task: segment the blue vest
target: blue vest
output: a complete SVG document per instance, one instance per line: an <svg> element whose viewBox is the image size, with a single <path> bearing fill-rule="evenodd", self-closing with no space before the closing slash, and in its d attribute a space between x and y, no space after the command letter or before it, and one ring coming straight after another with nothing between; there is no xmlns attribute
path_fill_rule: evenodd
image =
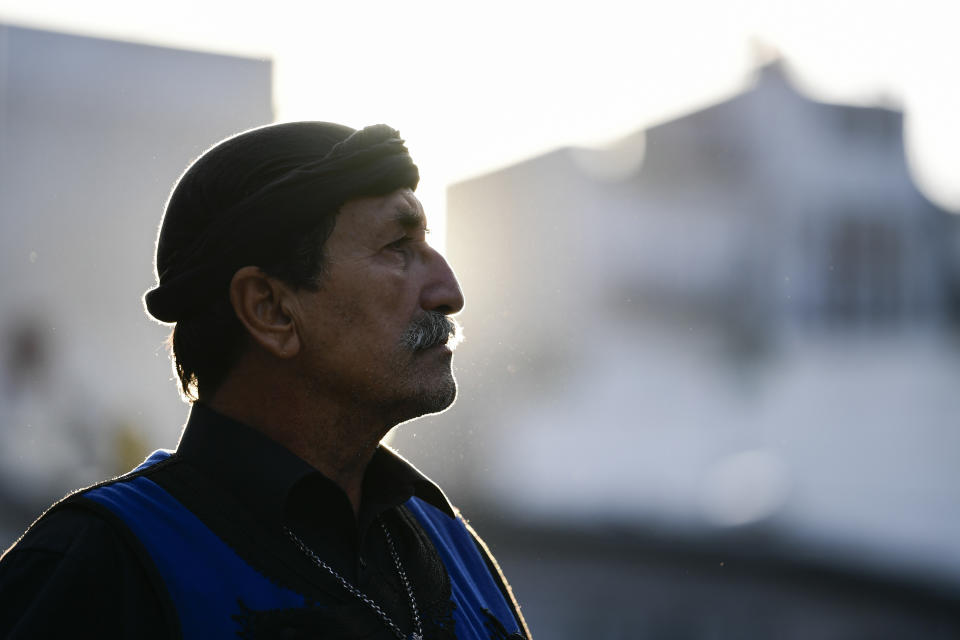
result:
<svg viewBox="0 0 960 640"><path fill-rule="evenodd" d="M264 611L309 607L311 603L305 595L276 584L254 569L195 515L164 489L147 477L135 473L171 456L167 451L156 451L132 475L89 490L82 496L105 507L120 518L145 548L163 581L176 611L183 639L236 638L242 616L241 603L250 610ZM510 607L464 523L414 496L404 504L431 539L445 567L450 581L456 637L460 640L488 640L491 636L488 615L492 615L510 631L520 632Z"/></svg>

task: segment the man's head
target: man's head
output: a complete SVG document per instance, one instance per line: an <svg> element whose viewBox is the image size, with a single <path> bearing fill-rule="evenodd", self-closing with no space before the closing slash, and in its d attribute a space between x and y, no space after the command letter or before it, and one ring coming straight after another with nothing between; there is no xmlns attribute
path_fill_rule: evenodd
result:
<svg viewBox="0 0 960 640"><path fill-rule="evenodd" d="M171 339L178 378L187 397L211 397L241 362L283 367L306 392L350 394L367 402L412 403L405 413L439 411L452 401L455 388L449 369L449 350L434 346L452 332L446 316L459 311L463 303L458 284L444 259L425 243L425 216L414 194L419 175L397 133L382 124L359 131L328 123L301 122L264 127L230 138L205 153L182 175L169 200L157 247L158 286L145 296L148 312L160 321L176 323Z"/></svg>

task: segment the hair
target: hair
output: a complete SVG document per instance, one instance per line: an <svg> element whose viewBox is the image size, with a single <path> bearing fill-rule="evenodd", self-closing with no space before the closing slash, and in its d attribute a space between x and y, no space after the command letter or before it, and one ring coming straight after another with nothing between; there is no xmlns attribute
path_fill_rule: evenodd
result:
<svg viewBox="0 0 960 640"><path fill-rule="evenodd" d="M265 127L240 134L209 149L186 170L171 193L158 242L157 265L160 272L163 265L175 261L178 250L204 231L219 214L272 181L299 166L322 157L335 145L353 132L351 128L325 123L291 123ZM229 298L229 287L224 286L200 309L177 321L167 341L182 394L190 402L207 398L221 386L245 348L246 331L236 315ZM338 209L316 212L316 225L307 232L281 238L271 254L280 258L254 266L294 287L315 290L319 285L324 262L323 248L334 226Z"/></svg>
<svg viewBox="0 0 960 640"><path fill-rule="evenodd" d="M238 269L251 265L293 287L316 290L320 285L324 262L323 250L343 203L355 197L385 195L399 188L415 189L420 175L397 131L381 123L360 130L325 122L294 122L267 126L241 133L209 149L186 170L170 194L157 242L156 265L158 285L143 296L147 312L159 321L176 323L168 342L182 393L189 402L206 398L221 386L250 341L229 300L229 283Z"/></svg>
<svg viewBox="0 0 960 640"><path fill-rule="evenodd" d="M215 297L207 307L197 314L177 322L167 340L172 356L174 369L178 377L181 391L188 401L205 399L219 388L243 352L246 338L246 331L236 315L229 297L229 290L225 289L223 293ZM268 275L279 278L289 285L301 289L316 290L319 285L324 261L323 246L332 230L336 212L326 214L324 221L310 233L297 239L289 249L289 259L275 264L258 266Z"/></svg>

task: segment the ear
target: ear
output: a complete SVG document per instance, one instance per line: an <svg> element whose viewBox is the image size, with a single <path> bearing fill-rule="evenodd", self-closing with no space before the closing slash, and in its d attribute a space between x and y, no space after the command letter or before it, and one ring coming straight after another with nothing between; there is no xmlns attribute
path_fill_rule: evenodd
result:
<svg viewBox="0 0 960 640"><path fill-rule="evenodd" d="M267 351L276 357L285 359L295 356L299 351L301 344L295 323L289 312L289 306L293 300L292 291L285 283L267 275L259 267L247 266L238 270L232 277L229 291L231 303L238 318L254 341Z"/></svg>

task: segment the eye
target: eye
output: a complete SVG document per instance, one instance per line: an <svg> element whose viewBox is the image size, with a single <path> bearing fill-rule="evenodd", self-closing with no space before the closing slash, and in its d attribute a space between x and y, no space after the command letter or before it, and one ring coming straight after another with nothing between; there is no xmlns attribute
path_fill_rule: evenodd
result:
<svg viewBox="0 0 960 640"><path fill-rule="evenodd" d="M409 236L405 236L385 246L388 250L403 251L407 249L413 240Z"/></svg>
<svg viewBox="0 0 960 640"><path fill-rule="evenodd" d="M426 237L429 233L429 229L422 227L418 229L409 231L404 235L389 243L384 246L384 250L390 252L403 254L404 257L408 257L414 250L417 245L422 243L426 243Z"/></svg>

